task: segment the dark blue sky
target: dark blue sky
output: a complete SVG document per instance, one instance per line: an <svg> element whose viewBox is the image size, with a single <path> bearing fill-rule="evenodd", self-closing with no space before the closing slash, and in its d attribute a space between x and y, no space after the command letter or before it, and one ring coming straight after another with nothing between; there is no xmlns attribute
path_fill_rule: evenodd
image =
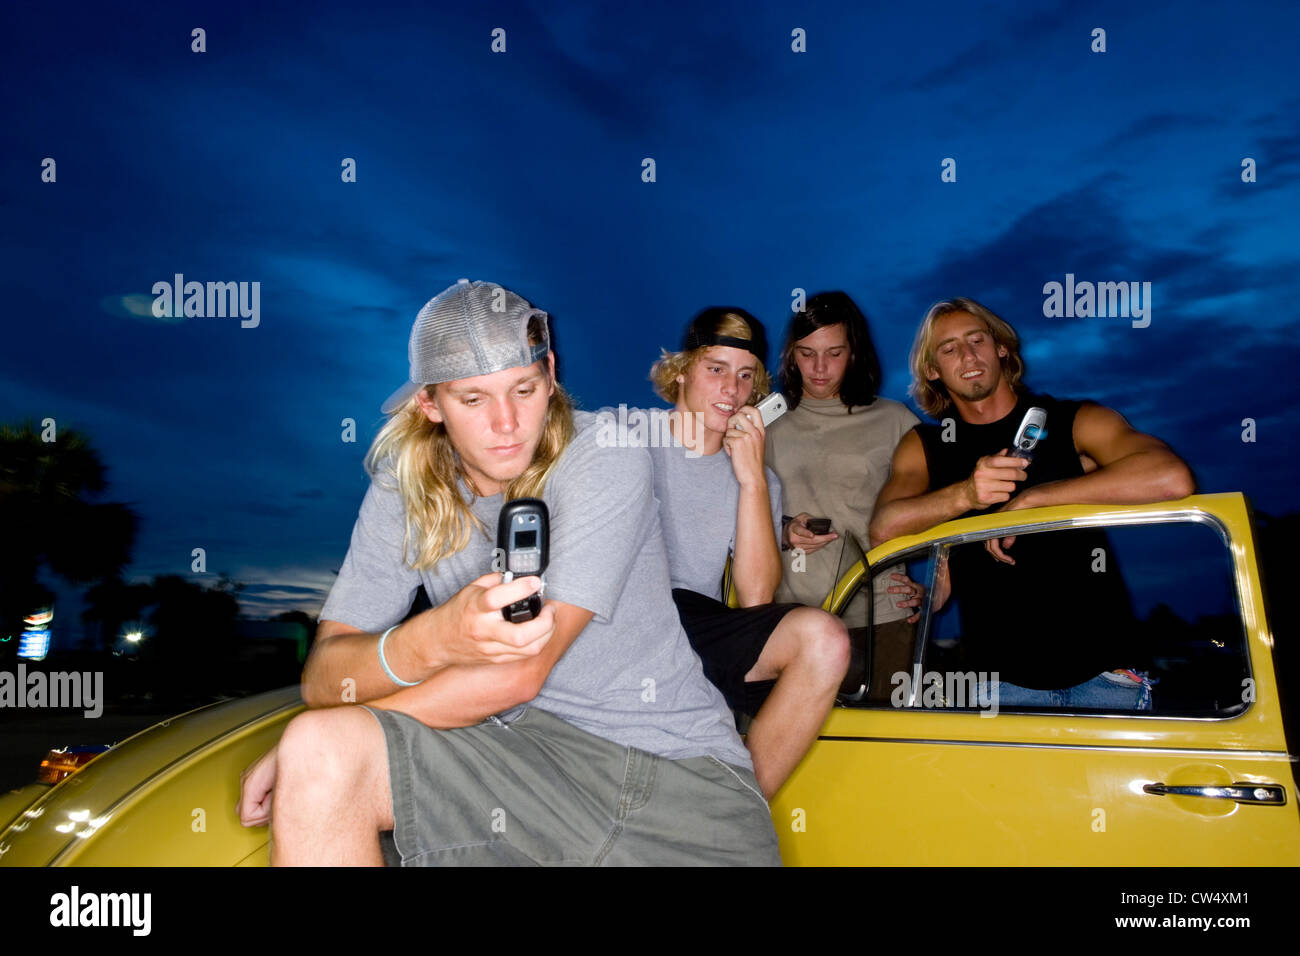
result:
<svg viewBox="0 0 1300 956"><path fill-rule="evenodd" d="M905 399L907 347L932 301L961 293L983 301L1019 328L1036 389L1109 403L1187 457L1206 491L1244 490L1264 511L1295 511L1297 347L1300 76L1292 49L1300 18L1294 3L1042 4L943 2L867 11L852 3L623 9L621 5L477 4L469 11L380 4L253 4L10 5L0 30L6 146L0 159L6 314L0 361L0 421L51 418L89 433L110 467L110 499L132 502L144 519L131 576L189 572L192 548L205 547L209 569L246 581L245 611L317 610L344 553L366 480L360 464L386 395L406 379L406 338L416 310L459 276L500 281L552 313L563 378L585 406L654 402L645 373L694 312L707 304L741 304L763 319L779 343L795 288L848 290L867 311L886 372L884 395ZM228 318L153 319L151 286L179 272L194 280L261 282L259 327ZM1152 282L1151 326L1137 330L1124 318L1045 318L1042 287L1070 273L1080 280ZM192 28L205 28L207 53L191 53ZM341 442L342 419L356 419L357 443ZM357 160L357 182L340 181L343 158ZM944 158L957 160L957 182L940 182ZM1257 443L1240 441L1245 417L1257 420ZM57 182L41 182L43 158L57 160ZM1242 183L1242 158L1257 161L1257 182ZM493 28L506 30L506 53L491 52ZM1095 27L1106 29L1106 53L1090 51ZM791 51L793 29L806 30L807 53ZM656 160L657 182L641 181L643 158Z"/></svg>

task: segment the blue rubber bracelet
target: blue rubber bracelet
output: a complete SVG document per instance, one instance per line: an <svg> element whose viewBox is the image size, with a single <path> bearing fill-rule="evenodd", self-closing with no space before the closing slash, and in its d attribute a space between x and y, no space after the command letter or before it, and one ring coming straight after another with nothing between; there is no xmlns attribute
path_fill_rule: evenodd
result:
<svg viewBox="0 0 1300 956"><path fill-rule="evenodd" d="M400 626L400 622L399 625L395 625L384 632L381 637L378 644L378 657L382 668L390 680L399 685L405 687L411 687L417 685L423 681L406 681L400 678L392 671L387 662L384 653L384 646L387 639L393 630Z"/></svg>

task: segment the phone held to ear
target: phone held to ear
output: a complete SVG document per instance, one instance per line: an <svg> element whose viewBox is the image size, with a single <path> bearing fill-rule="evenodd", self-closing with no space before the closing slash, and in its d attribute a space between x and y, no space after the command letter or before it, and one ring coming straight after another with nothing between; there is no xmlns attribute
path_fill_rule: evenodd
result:
<svg viewBox="0 0 1300 956"><path fill-rule="evenodd" d="M762 422L765 428L769 426L789 409L783 394L776 392L772 392L756 404L755 408L759 411Z"/></svg>
<svg viewBox="0 0 1300 956"><path fill-rule="evenodd" d="M549 516L546 504L538 498L522 498L509 501L503 505L498 518L497 547L494 557L494 569L503 572L503 584L518 576L541 576L543 580L541 591L501 609L504 618L513 623L520 623L534 618L541 612L545 587L544 573L548 562L549 540Z"/></svg>

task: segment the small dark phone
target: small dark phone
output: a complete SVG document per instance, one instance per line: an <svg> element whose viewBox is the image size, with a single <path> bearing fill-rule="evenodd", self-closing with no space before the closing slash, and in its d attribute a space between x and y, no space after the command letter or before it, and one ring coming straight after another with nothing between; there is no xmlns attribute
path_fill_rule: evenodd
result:
<svg viewBox="0 0 1300 956"><path fill-rule="evenodd" d="M827 517L808 518L804 523L812 533L816 535L823 535L829 533L831 526L831 519Z"/></svg>
<svg viewBox="0 0 1300 956"><path fill-rule="evenodd" d="M1027 412L1016 433L1012 447L1008 452L1008 456L1022 458L1027 461L1032 461L1034 450L1039 440L1046 436L1046 411L1039 407L1031 407Z"/></svg>
<svg viewBox="0 0 1300 956"><path fill-rule="evenodd" d="M498 518L497 548L494 554L493 569L503 572L503 584L518 576L542 576L547 566L549 549L549 518L547 506L542 500L534 498L522 498L509 501L503 505ZM504 618L513 623L520 623L534 618L541 612L545 583L543 578L542 591L501 609Z"/></svg>

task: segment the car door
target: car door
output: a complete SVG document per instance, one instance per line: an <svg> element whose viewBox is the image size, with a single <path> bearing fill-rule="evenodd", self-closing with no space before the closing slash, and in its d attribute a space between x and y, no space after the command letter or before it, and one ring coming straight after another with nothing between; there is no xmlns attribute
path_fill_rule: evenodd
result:
<svg viewBox="0 0 1300 956"><path fill-rule="evenodd" d="M902 567L928 590L920 621L873 621L867 633L871 660L894 671L871 674L871 693L860 704L835 707L811 752L772 802L774 819L786 864L1177 865L1300 863L1300 819L1246 507L1241 495L1213 495L1154 505L1034 509L954 522L881 546L841 589L838 600ZM1092 635L1103 635L1122 656L1115 664L1147 676L1142 686L1119 674L1101 683L1135 691L1131 698L1013 703L1017 695L974 667L987 661L988 619L995 633L1027 634L1003 666L1033 665L1040 645L1065 660ZM1025 561L1046 555L1063 567L1040 593L976 594L971 582L986 583L968 570L991 558L984 542L1016 533L1007 553ZM1137 710L1146 690L1150 709Z"/></svg>

